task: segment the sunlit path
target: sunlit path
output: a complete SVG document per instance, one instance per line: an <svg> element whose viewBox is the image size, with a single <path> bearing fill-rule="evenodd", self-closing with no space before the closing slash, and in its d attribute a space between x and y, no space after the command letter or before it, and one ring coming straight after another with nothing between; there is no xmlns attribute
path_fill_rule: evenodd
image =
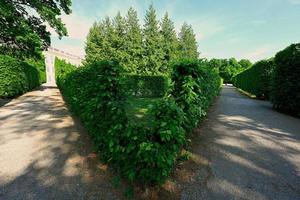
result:
<svg viewBox="0 0 300 200"><path fill-rule="evenodd" d="M181 196L184 199L250 199L265 200L263 199L293 200L300 199L300 119L276 112L272 108L270 103L265 101L254 100L240 94L233 87L225 86L211 110L208 117L202 125L199 133L205 141L193 150L195 154L209 159L209 167L198 171L192 182L187 184Z"/></svg>
<svg viewBox="0 0 300 200"><path fill-rule="evenodd" d="M68 111L59 91L56 87L48 87L44 86L39 90L27 93L20 97L13 100L0 108L0 200L26 199L118 199L112 191L109 179L109 173L106 171L107 167L98 162L96 157L91 150L91 144L80 123L73 119Z"/></svg>

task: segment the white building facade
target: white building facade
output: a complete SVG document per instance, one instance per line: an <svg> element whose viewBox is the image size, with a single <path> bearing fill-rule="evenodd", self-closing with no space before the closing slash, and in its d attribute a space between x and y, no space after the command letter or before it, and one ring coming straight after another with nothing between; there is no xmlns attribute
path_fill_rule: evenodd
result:
<svg viewBox="0 0 300 200"><path fill-rule="evenodd" d="M45 57L46 74L47 82L46 84L50 86L54 86L56 85L55 78L55 68L54 66L56 57L74 65L79 67L84 59L80 57L75 55L73 55L55 48L49 47L48 50L43 52L43 54Z"/></svg>

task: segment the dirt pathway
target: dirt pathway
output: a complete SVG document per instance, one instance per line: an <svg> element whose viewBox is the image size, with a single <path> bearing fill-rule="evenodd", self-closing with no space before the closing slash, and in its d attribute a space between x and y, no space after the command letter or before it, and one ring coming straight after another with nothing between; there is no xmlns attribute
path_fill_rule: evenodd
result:
<svg viewBox="0 0 300 200"><path fill-rule="evenodd" d="M242 95L233 87L225 86L210 112L208 117L202 124L200 129L196 131L199 144L195 140L192 149L193 157L203 161L196 166L203 166L192 170L194 174L185 184L181 193L181 199L190 200L210 199L213 200L223 199L230 200L234 199L265 200L300 200L300 119L296 118L274 111L271 107L270 103L265 101L254 100ZM208 164L204 167L206 160Z"/></svg>
<svg viewBox="0 0 300 200"><path fill-rule="evenodd" d="M43 87L39 90L30 92L18 98L13 100L0 108L0 200L29 200L54 199L58 200L79 199L118 199L110 183L110 174L106 166L101 164L91 150L91 143L81 125L77 120L71 117L57 88Z"/></svg>

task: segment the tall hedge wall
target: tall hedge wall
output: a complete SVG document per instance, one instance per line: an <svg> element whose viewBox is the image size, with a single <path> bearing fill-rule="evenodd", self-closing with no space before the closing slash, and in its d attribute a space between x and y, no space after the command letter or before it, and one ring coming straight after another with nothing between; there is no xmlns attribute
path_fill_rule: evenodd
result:
<svg viewBox="0 0 300 200"><path fill-rule="evenodd" d="M300 43L296 44L293 44L281 51L276 54L274 61L276 66L274 70L274 74L272 87L271 100L273 103L274 107L280 110L294 114L300 115Z"/></svg>
<svg viewBox="0 0 300 200"><path fill-rule="evenodd" d="M109 164L124 177L130 181L136 181L149 184L160 184L168 177L182 147L186 142L185 133L197 125L196 118L200 119L204 115L209 105L217 94L220 87L220 78L217 72L210 68L202 65L197 62L185 63L178 64L174 73L173 78L176 92L166 95L154 104L148 112L152 115L149 125L145 126L128 119L125 110L127 83L121 67L117 63L106 61L100 61L77 69L64 76L60 76L57 80L59 86L72 111L79 116L93 139L96 148L100 153L102 160ZM192 124L187 122L192 116L194 120ZM181 69L187 70L182 74ZM133 84L137 83L133 80Z"/></svg>
<svg viewBox="0 0 300 200"><path fill-rule="evenodd" d="M158 76L132 75L127 75L125 79L126 89L129 93L131 95L138 97L161 97L165 95L168 89L169 85L169 81L167 77L165 76Z"/></svg>
<svg viewBox="0 0 300 200"><path fill-rule="evenodd" d="M274 64L273 60L263 60L256 63L250 68L240 73L233 78L233 85L245 91L250 93L256 95L257 98L269 99L270 95L271 85L272 73L274 68Z"/></svg>
<svg viewBox="0 0 300 200"><path fill-rule="evenodd" d="M177 104L182 108L185 113L187 117L184 124L184 127L188 133L189 132L196 127L200 120L200 119L204 117L209 106L220 90L222 82L217 69L212 68L206 63L202 61L192 60L184 60L174 64L173 68L172 80L174 84L174 88L172 92Z"/></svg>
<svg viewBox="0 0 300 200"><path fill-rule="evenodd" d="M31 62L20 61L15 58L8 56L4 55L0 55L0 97L5 98L11 98L20 95L37 87L44 82L45 78L45 73L37 68L38 67L28 63ZM43 64L40 67L42 69Z"/></svg>
<svg viewBox="0 0 300 200"><path fill-rule="evenodd" d="M64 60L60 59L56 57L55 60L54 67L55 65L55 77L57 85L61 84L61 81L65 80L65 78L68 74L76 69L76 66L72 65L73 64L68 63Z"/></svg>

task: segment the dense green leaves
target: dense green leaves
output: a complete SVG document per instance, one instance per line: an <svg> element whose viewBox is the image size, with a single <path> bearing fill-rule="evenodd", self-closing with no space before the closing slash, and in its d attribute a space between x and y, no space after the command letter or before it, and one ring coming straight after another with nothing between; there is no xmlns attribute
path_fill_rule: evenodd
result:
<svg viewBox="0 0 300 200"><path fill-rule="evenodd" d="M186 23L184 23L181 28L179 35L179 54L178 56L183 59L198 59L199 54L197 50L198 47L197 44L196 38L191 25L189 25Z"/></svg>
<svg viewBox="0 0 300 200"><path fill-rule="evenodd" d="M160 76L150 76L126 75L125 77L122 69L116 62L101 61L79 68L65 76L59 76L58 84L72 111L80 117L88 131L91 135L95 144L96 149L100 152L101 158L123 176L130 181L136 181L148 184L161 184L168 177L182 147L186 142L185 131L194 128L201 117L205 115L205 111L219 90L220 80L216 71L196 61L187 64L184 62L178 63L173 77L175 88L173 93L165 95L150 107L147 114L151 115L148 123L144 124L134 120L129 120L126 111L126 94L130 91L127 86L131 84L130 88L139 87L140 82L147 84L140 87L141 89L134 91L141 94L146 90L151 90L151 95L156 94L163 95L162 90L167 82L167 78ZM189 123L187 119L192 117L192 123ZM150 86L155 82L159 82L154 87Z"/></svg>
<svg viewBox="0 0 300 200"><path fill-rule="evenodd" d="M9 98L14 97L20 95L37 87L45 80L44 64L43 66L40 61L36 61L32 60L27 62L18 60L12 57L4 55L0 55L0 97Z"/></svg>
<svg viewBox="0 0 300 200"><path fill-rule="evenodd" d="M162 46L161 42L162 42L160 33L159 32L159 26L158 22L156 18L156 13L152 5L151 5L148 10L145 17L144 28L143 32L144 38L144 48L143 53L144 57L143 62L144 65L141 72L143 74L158 74L162 65L163 55Z"/></svg>
<svg viewBox="0 0 300 200"><path fill-rule="evenodd" d="M299 77L300 71L300 43L296 44L293 44L281 51L277 53L274 60L275 64L274 75L272 87L271 101L273 102L274 107L280 110L294 114L300 115L300 75Z"/></svg>
<svg viewBox="0 0 300 200"><path fill-rule="evenodd" d="M250 93L256 95L257 98L260 98L269 99L271 86L271 81L272 73L274 66L273 60L263 60L256 63L250 68L240 73L233 78L233 82L236 87L241 88L241 89Z"/></svg>
<svg viewBox="0 0 300 200"><path fill-rule="evenodd" d="M62 85L64 85L63 81L65 80L67 75L76 69L77 68L73 65L69 63L68 63L64 60L58 59L56 56L55 61L55 65L54 63L55 69L55 78L58 86L60 87L60 83Z"/></svg>
<svg viewBox="0 0 300 200"><path fill-rule="evenodd" d="M181 107L188 117L185 120L184 127L188 133L195 127L196 127L200 119L206 115L206 111L214 98L218 93L220 89L221 85L221 80L218 75L218 71L208 66L206 62L195 60L184 60L174 64L174 68L172 76L172 80L174 83L174 88L172 92L177 104Z"/></svg>
<svg viewBox="0 0 300 200"><path fill-rule="evenodd" d="M238 62L235 58L232 58L228 59L212 59L208 62L209 66L210 66L213 68L219 69L219 73L222 78L223 78L225 84L226 83L232 83L232 78L239 73L243 71L252 66L252 64L249 60L243 59Z"/></svg>
<svg viewBox="0 0 300 200"><path fill-rule="evenodd" d="M167 77L165 76L159 75L161 76L155 75L152 76L148 75L127 75L125 79L126 86L126 90L129 94L129 95L137 97L163 97L166 93L168 89L169 85L169 81Z"/></svg>
<svg viewBox="0 0 300 200"><path fill-rule="evenodd" d="M190 25L184 24L178 40L173 23L166 12L160 23L156 17L156 12L151 4L145 16L144 25L143 29L140 27L137 12L132 8L129 9L125 18L124 18L118 13L116 17L112 20L109 18L96 23L91 27L87 38L85 50L86 54L85 63L91 63L98 60L108 60L117 61L120 65L127 73L135 74L152 75L167 74L171 72L170 63L181 57L197 59L199 54L197 51L197 44L195 35Z"/></svg>
<svg viewBox="0 0 300 200"><path fill-rule="evenodd" d="M11 55L20 57L40 56L39 52L44 49L50 46L50 34L46 29L45 23L48 23L57 33L60 37L67 35L67 30L59 17L63 12L67 14L71 13L70 7L71 5L71 0L50 0L46 1L28 0L2 0L0 4L0 43L0 53L10 54Z"/></svg>
<svg viewBox="0 0 300 200"><path fill-rule="evenodd" d="M166 12L161 22L161 30L160 30L162 38L161 45L163 52L163 58L161 70L163 72L167 71L171 71L170 66L170 64L171 62L176 60L178 56L178 45L179 45L176 32L175 29L174 24L169 17L167 12Z"/></svg>

